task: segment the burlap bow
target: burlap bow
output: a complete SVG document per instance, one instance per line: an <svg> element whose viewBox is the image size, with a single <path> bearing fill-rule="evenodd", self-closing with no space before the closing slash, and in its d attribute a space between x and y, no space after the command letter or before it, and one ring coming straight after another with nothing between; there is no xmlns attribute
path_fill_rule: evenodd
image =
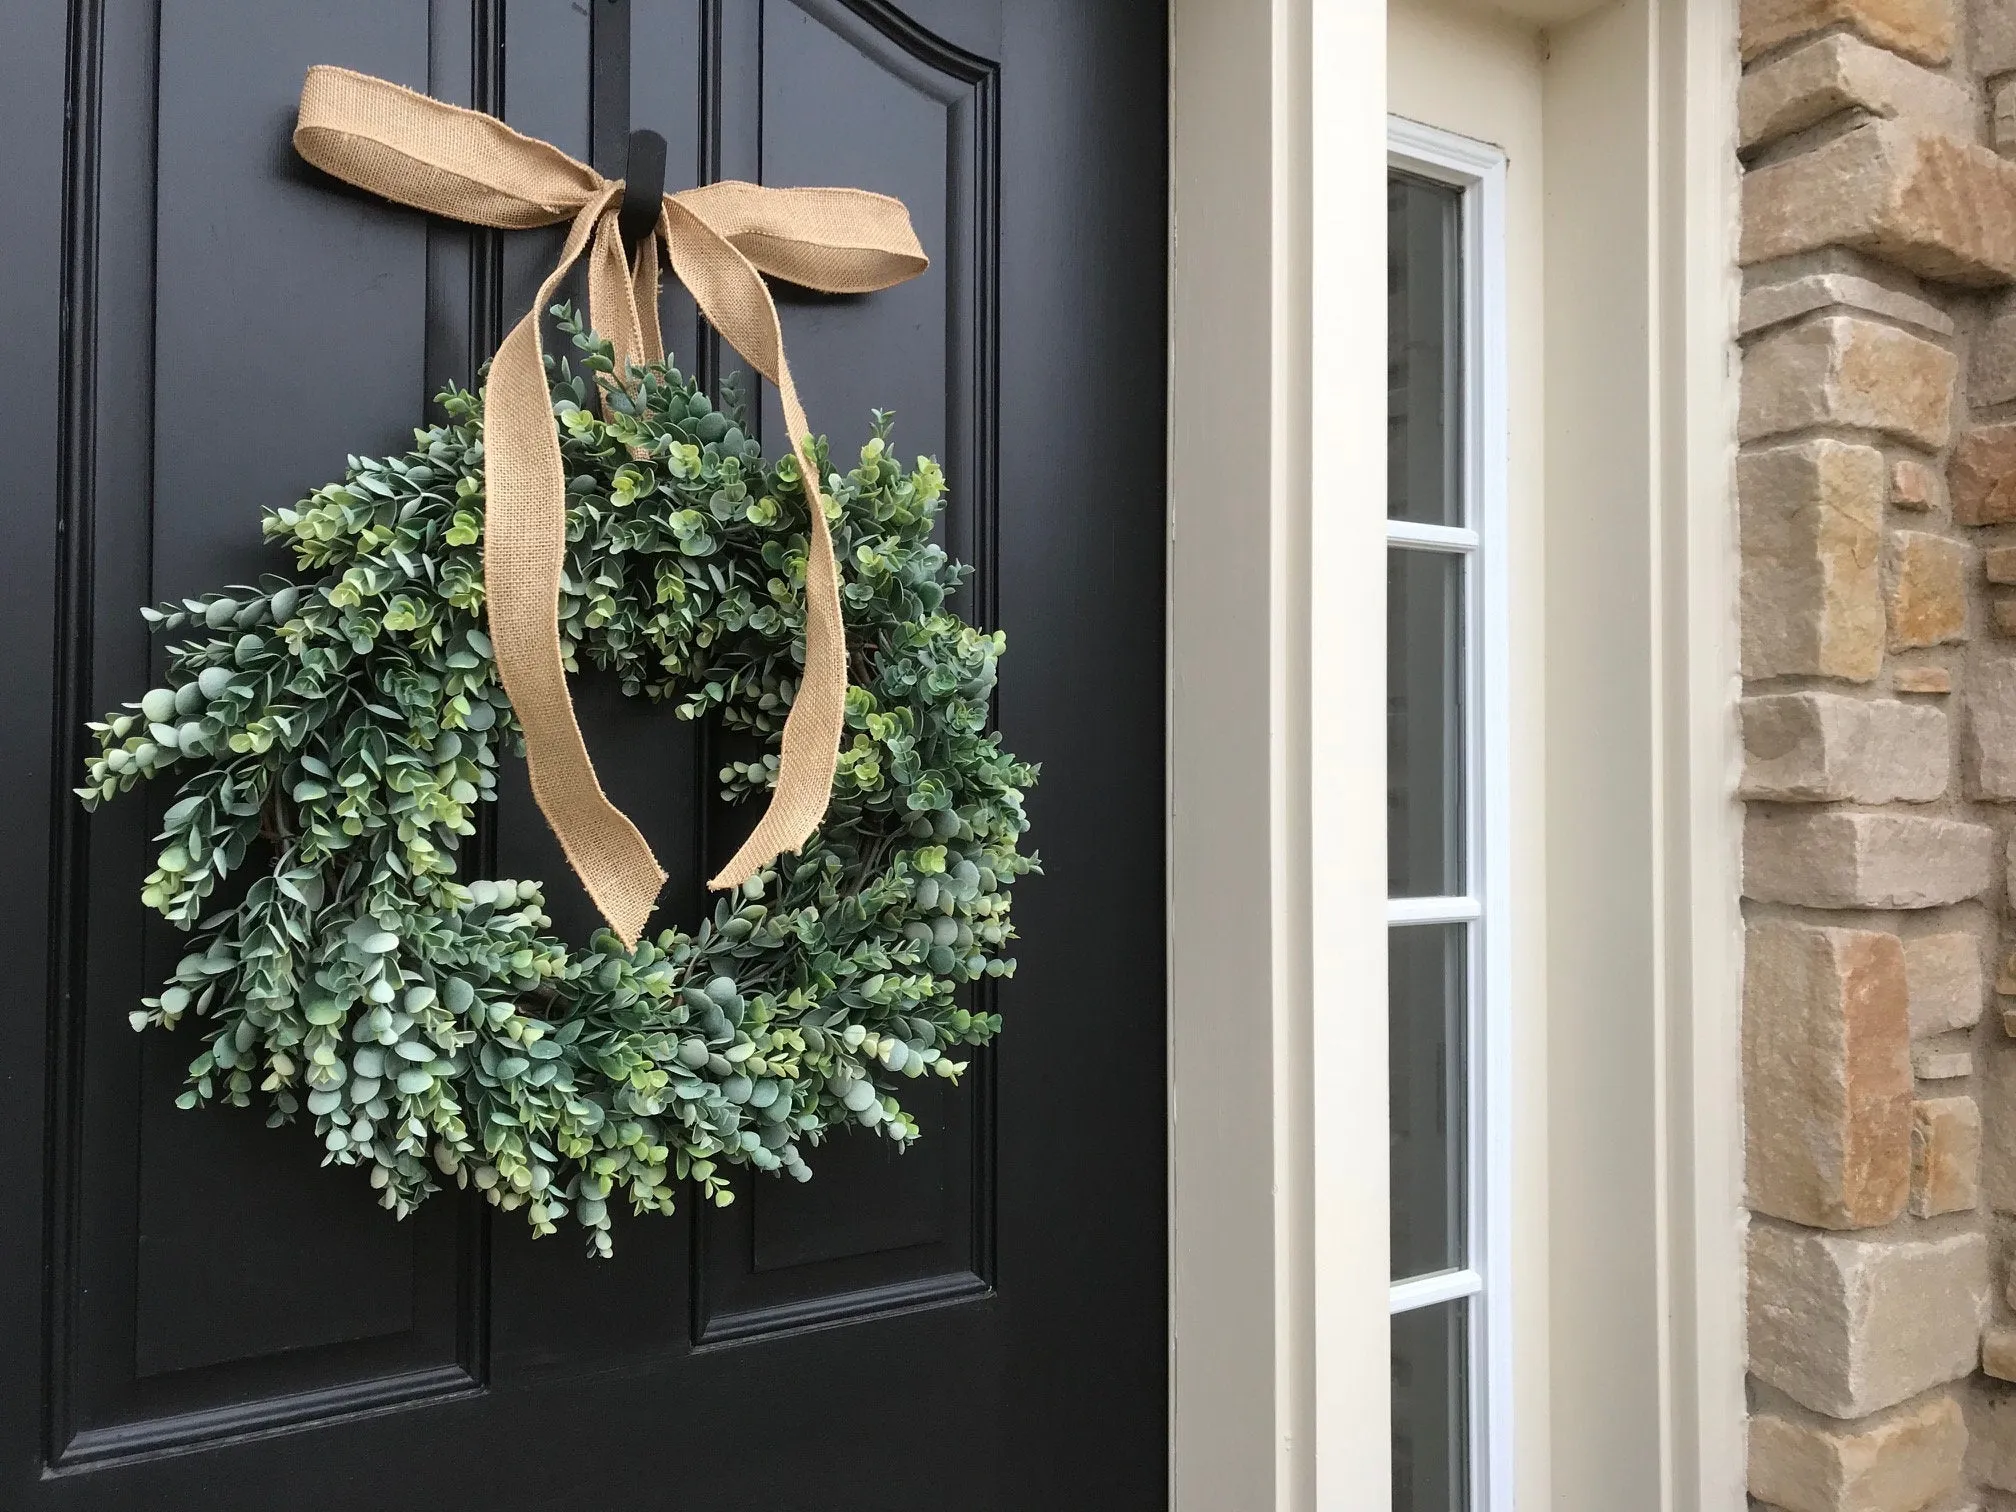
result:
<svg viewBox="0 0 2016 1512"><path fill-rule="evenodd" d="M615 934L634 946L666 877L639 831L602 791L576 720L562 662L556 609L565 547L565 480L543 364L539 318L568 269L588 249L588 293L594 327L614 348L618 376L633 362L663 359L658 319L658 246L713 328L779 391L785 425L810 504L804 675L786 721L776 787L757 828L709 887L736 887L784 851L797 851L825 815L844 721L847 663L835 562L819 479L806 447L809 429L784 356L781 328L763 273L827 293L869 293L915 276L929 266L903 207L896 199L856 189L779 189L732 181L665 195L655 234L627 266L617 220L625 185L485 114L446 104L380 79L319 65L306 76L293 140L300 155L329 173L394 201L464 222L507 230L572 222L559 261L492 360L485 405L486 575L489 626L498 672L523 729L533 794L574 869Z"/></svg>

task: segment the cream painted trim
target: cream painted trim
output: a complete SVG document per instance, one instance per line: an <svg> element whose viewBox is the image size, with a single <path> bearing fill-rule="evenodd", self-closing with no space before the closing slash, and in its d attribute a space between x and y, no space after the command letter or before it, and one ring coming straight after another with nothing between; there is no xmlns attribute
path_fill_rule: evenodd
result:
<svg viewBox="0 0 2016 1512"><path fill-rule="evenodd" d="M1666 1149L1670 1420L1673 1506L1705 1512L1738 1511L1748 1505L1741 1025L1741 840L1738 625L1739 552L1735 516L1739 187L1733 107L1739 76L1735 4L1690 0L1661 7L1657 29L1659 173L1668 195L1656 242L1662 271L1659 330L1671 358L1661 426L1661 492L1669 614L1664 617L1667 706L1662 733L1669 849L1664 857L1667 1082Z"/></svg>
<svg viewBox="0 0 2016 1512"><path fill-rule="evenodd" d="M1383 344L1384 12L1366 0L1172 0L1170 603L1171 1504L1181 1512L1384 1512L1388 1505L1383 828ZM1546 1031L1550 1039L1546 1273L1514 1284L1547 1288L1540 1404L1522 1402L1516 1468L1528 1512L1741 1512L1743 1466L1733 609L1735 566L1730 524L1734 18L1729 0L1616 0L1546 38L1547 358L1546 869ZM1228 469L1224 437L1248 438Z"/></svg>
<svg viewBox="0 0 2016 1512"><path fill-rule="evenodd" d="M1170 756L1172 1503L1180 1512L1386 1506L1388 1462L1385 1079L1315 1077L1315 1064L1385 1064L1384 720L1362 720L1368 624L1384 623L1384 512L1377 477L1384 444L1383 300L1362 299L1384 282L1384 14L1381 5L1290 0L1173 0ZM1311 605L1311 562L1325 562L1321 603ZM1326 508L1311 511L1312 482L1321 473ZM1332 779L1311 784L1312 760Z"/></svg>
<svg viewBox="0 0 2016 1512"><path fill-rule="evenodd" d="M1550 35L1546 68L1548 505L1547 716L1550 1326L1551 1505L1571 1509L1634 1506L1733 1512L1744 1504L1739 1005L1739 822L1735 804L1735 556L1732 521L1735 168L1733 7L1714 0L1644 0L1607 8Z"/></svg>
<svg viewBox="0 0 2016 1512"><path fill-rule="evenodd" d="M1307 757L1286 764L1282 776L1300 789L1283 837L1307 855L1307 906L1288 939L1306 951L1305 1003L1313 1026L1303 1077L1313 1081L1308 1190L1313 1204L1313 1499L1291 1505L1384 1512L1390 1502L1390 1453L1387 1036L1386 720L1384 711L1386 364L1386 114L1384 6L1369 0L1314 0L1310 30L1282 59L1284 73L1307 103L1308 255L1286 266L1307 282L1307 419L1289 448L1307 541L1285 538L1280 573L1286 595L1306 619L1288 616L1283 697L1307 712L1285 723L1290 740L1304 733ZM1344 1078L1334 1069L1354 1063L1375 1074ZM1366 718L1369 691L1377 690L1377 718Z"/></svg>

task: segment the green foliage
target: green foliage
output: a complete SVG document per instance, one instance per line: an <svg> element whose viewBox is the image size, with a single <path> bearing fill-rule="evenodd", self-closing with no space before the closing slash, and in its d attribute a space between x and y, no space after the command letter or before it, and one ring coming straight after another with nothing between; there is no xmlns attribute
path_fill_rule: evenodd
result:
<svg viewBox="0 0 2016 1512"><path fill-rule="evenodd" d="M918 1133L898 1094L905 1078L960 1075L960 1050L992 1039L1000 1019L960 1006L961 985L1012 972L1009 884L1036 864L1017 852L1033 773L985 728L1003 636L975 631L947 607L966 572L929 539L944 487L936 464L898 465L882 413L855 470L827 478L852 659L847 728L827 822L807 846L720 901L695 930L669 929L628 952L606 932L578 952L551 936L536 882L458 879L457 852L520 737L482 629L482 402L451 388L445 424L421 431L404 458L351 458L344 481L265 517L265 535L292 547L302 580L278 578L143 612L173 643L167 684L91 726L100 744L79 794L88 808L172 769L181 783L143 899L194 939L169 984L132 1016L136 1028L203 1024L182 1105L267 1099L273 1124L309 1114L330 1163L359 1166L401 1217L448 1175L548 1234L570 1214L608 1254L611 1201L666 1214L681 1180L725 1205L730 1166L809 1176L804 1150L848 1122L905 1143ZM628 391L609 382L610 350L558 309L593 379L547 359L570 499L560 618L566 656L616 672L625 690L766 739L772 754L719 773L730 800L758 797L774 781L776 745L802 663L807 501L792 457L767 466L755 441L674 368L636 369Z"/></svg>

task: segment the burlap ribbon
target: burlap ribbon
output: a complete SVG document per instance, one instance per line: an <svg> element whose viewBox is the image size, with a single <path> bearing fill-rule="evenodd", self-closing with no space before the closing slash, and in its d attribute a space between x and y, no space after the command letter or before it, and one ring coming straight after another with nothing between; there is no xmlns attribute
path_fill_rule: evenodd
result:
<svg viewBox="0 0 2016 1512"><path fill-rule="evenodd" d="M319 65L306 76L293 141L301 156L333 175L392 200L462 222L508 230L572 222L559 261L492 360L485 405L486 577L489 625L498 671L523 729L533 792L568 859L615 934L634 945L666 877L637 828L603 793L582 738L565 678L556 616L565 545L565 479L543 362L539 319L563 277L586 249L591 322L614 349L617 370L663 357L657 314L659 246L713 328L779 391L785 425L810 505L804 674L783 731L780 769L769 805L750 838L709 885L717 890L739 885L780 854L800 848L825 815L844 721L847 663L836 568L820 482L807 449L808 426L786 362L778 316L762 274L828 293L868 293L917 276L928 264L900 201L856 189L779 189L732 181L666 195L656 232L627 266L618 223L624 185L485 114L446 104L380 79Z"/></svg>

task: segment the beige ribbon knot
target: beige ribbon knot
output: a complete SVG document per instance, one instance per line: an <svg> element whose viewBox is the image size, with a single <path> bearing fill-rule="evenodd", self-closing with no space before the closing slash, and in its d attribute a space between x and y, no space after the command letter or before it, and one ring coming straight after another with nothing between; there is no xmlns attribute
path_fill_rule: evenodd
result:
<svg viewBox="0 0 2016 1512"><path fill-rule="evenodd" d="M901 201L846 188L779 189L731 181L666 195L654 236L627 265L618 223L624 185L498 120L353 71L317 65L305 79L293 141L301 156L338 178L394 201L462 222L508 230L572 222L559 261L493 358L485 401L486 577L489 626L498 673L523 729L532 790L569 861L614 933L634 946L666 876L635 826L603 793L583 741L566 682L556 616L565 544L565 478L543 362L539 319L563 277L586 249L591 323L613 347L617 373L664 356L658 322L658 247L716 332L776 387L810 507L804 674L784 727L777 785L754 833L708 886L718 890L739 885L782 853L799 849L825 816L844 722L847 660L835 562L820 483L806 446L809 430L784 354L781 329L764 273L825 293L864 293L912 278L929 266Z"/></svg>

